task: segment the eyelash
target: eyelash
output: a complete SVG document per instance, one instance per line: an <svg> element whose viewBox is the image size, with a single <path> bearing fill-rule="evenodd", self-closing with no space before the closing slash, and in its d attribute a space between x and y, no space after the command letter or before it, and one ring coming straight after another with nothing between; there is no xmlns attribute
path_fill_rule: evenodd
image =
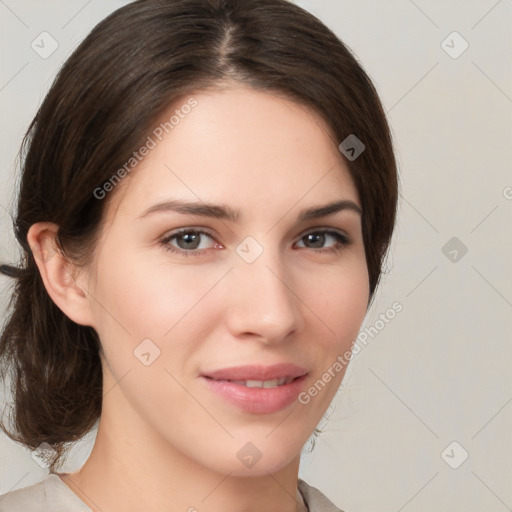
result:
<svg viewBox="0 0 512 512"><path fill-rule="evenodd" d="M213 239L213 235L207 231L196 229L185 228L171 234L160 241L159 244L167 251L178 254L185 257L192 256L200 256L209 249L199 250L186 250L178 249L170 245L170 241L184 234L203 234L208 236ZM310 249L316 252L334 254L340 252L346 246L350 245L350 240L346 235L329 229L319 229L307 232L298 239L301 240L307 236L313 234L326 234L331 236L339 243L332 248L322 249Z"/></svg>

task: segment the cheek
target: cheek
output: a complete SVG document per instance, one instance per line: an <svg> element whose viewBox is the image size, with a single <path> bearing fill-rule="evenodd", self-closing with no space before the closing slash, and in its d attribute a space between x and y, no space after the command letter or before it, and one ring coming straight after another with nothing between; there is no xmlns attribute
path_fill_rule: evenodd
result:
<svg viewBox="0 0 512 512"><path fill-rule="evenodd" d="M170 425L171 413L177 407L169 404L181 404L178 408L185 409L188 403L187 415L201 424L205 419L179 383L183 381L182 375L190 369L189 361L192 354L198 351L201 340L206 337L205 326L209 325L207 304L211 305L205 297L221 276L220 272L199 273L191 266L162 264L148 266L126 258L116 265L112 265L100 275L99 286L95 291L97 300L95 310L97 329L108 365L105 369L107 389L113 388L122 380L121 388L133 407L156 424L161 420L166 425Z"/></svg>
<svg viewBox="0 0 512 512"><path fill-rule="evenodd" d="M155 337L161 339L176 325L194 314L194 308L222 276L222 272L214 269L207 272L200 272L192 265L182 265L165 261L150 264L142 258L137 258L135 253L131 258L125 256L114 263L106 263L100 268L98 280L99 285L94 289L91 305L99 324L109 328L120 329L134 338Z"/></svg>
<svg viewBox="0 0 512 512"><path fill-rule="evenodd" d="M317 317L317 321L324 325L327 334L323 339L327 347L339 348L344 346L355 339L366 314L369 295L369 286L366 262L360 258L354 258L339 268L332 267L329 272L317 273L314 277L305 277L303 281L303 290L301 294L313 313Z"/></svg>
<svg viewBox="0 0 512 512"><path fill-rule="evenodd" d="M315 371L304 390L298 398L312 429L320 419L338 391L352 356L351 351L353 343L356 339L367 311L369 288L366 266L353 266L351 272L341 272L333 273L328 285L324 287L321 294L319 288L315 287L315 299L311 307L319 317L315 322L318 327L312 334L314 341L310 350L310 359L314 361Z"/></svg>
<svg viewBox="0 0 512 512"><path fill-rule="evenodd" d="M125 257L116 264L105 266L100 276L92 304L95 310L96 329L100 338L105 356L117 381L130 371L130 379L140 383L133 390L135 395L144 389L152 396L151 388L162 384L169 385L169 376L163 369L177 375L185 369L181 367L200 349L201 341L207 338L212 316L220 302L213 303L208 294L225 273L222 268L199 272L195 266L164 263L149 265Z"/></svg>
<svg viewBox="0 0 512 512"><path fill-rule="evenodd" d="M310 356L315 363L316 373L309 384L303 404L307 404L307 408L312 417L322 416L324 410L333 398L344 376L351 357L351 348L356 339L367 311L369 292L368 274L365 260L358 257L346 262L342 268L332 269L331 273L326 273L322 281L316 280L314 286L310 287L310 307L315 316L314 325L317 325L316 332L312 332L315 342L311 349Z"/></svg>

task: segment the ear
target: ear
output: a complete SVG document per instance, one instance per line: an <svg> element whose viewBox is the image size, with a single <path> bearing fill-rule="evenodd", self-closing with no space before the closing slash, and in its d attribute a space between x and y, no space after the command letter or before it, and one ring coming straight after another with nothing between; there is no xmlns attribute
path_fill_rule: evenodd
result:
<svg viewBox="0 0 512 512"><path fill-rule="evenodd" d="M85 291L84 286L79 284L77 279L78 269L69 262L62 253L56 237L59 226L53 223L41 222L32 225L28 231L27 238L46 289L53 302L59 307L66 316L76 323L94 327L89 305L89 298Z"/></svg>

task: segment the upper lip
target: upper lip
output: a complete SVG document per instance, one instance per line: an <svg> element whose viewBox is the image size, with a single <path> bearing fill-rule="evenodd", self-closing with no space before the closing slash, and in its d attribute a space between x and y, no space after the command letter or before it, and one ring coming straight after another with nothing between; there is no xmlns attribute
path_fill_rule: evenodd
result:
<svg viewBox="0 0 512 512"><path fill-rule="evenodd" d="M283 377L294 378L302 376L309 372L307 369L290 363L282 363L271 365L247 365L225 368L206 372L201 375L216 380L257 380L262 381L278 379Z"/></svg>

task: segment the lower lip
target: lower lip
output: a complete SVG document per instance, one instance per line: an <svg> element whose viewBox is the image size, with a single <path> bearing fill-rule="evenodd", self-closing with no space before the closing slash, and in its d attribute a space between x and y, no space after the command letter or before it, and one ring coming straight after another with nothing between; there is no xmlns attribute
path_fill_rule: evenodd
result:
<svg viewBox="0 0 512 512"><path fill-rule="evenodd" d="M206 377L201 377L211 390L246 412L258 414L267 414L276 412L285 408L292 404L297 398L302 389L307 376L308 375L304 375L287 384L271 388L249 387L227 381L214 380Z"/></svg>

